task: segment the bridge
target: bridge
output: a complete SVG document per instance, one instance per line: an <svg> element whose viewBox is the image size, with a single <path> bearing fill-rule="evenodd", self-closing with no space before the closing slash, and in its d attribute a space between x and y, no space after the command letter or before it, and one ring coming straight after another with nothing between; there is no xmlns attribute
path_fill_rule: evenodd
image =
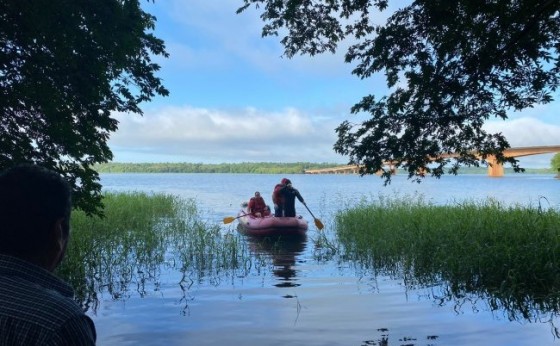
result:
<svg viewBox="0 0 560 346"><path fill-rule="evenodd" d="M511 148L504 150L503 154L507 157L521 157L526 156L560 152L560 145L554 146L543 146L523 147ZM304 170L306 174L358 174L360 167L357 165L346 165L329 168ZM499 177L504 175L504 169L503 164L499 164L494 157L487 157L486 160L489 163L488 168L488 175L492 177ZM460 156L457 154L444 155L450 158ZM395 172L397 171L388 163L386 164Z"/></svg>

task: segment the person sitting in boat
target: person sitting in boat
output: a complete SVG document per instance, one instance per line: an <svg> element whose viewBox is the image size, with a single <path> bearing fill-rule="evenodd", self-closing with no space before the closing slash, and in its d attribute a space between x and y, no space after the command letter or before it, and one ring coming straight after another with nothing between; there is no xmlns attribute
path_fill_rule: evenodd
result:
<svg viewBox="0 0 560 346"><path fill-rule="evenodd" d="M305 203L303 198L297 189L293 188L291 181L287 178L283 178L280 183L275 186L272 196L273 201L275 210L275 217L296 217L295 202L296 197L300 202Z"/></svg>
<svg viewBox="0 0 560 346"><path fill-rule="evenodd" d="M248 205L248 212L252 215L256 217L262 217L267 215L266 208L267 210L267 208L266 204L259 191L256 191L254 197L251 198Z"/></svg>

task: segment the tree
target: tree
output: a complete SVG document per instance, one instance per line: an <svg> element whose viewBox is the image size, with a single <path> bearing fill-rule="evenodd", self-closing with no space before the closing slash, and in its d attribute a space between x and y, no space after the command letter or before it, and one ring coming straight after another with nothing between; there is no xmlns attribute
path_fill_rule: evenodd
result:
<svg viewBox="0 0 560 346"><path fill-rule="evenodd" d="M560 153L557 153L552 157L551 162L551 168L555 171L559 172L560 174Z"/></svg>
<svg viewBox="0 0 560 346"><path fill-rule="evenodd" d="M152 99L156 95L168 95L167 91L155 74L161 67L151 61L153 56L168 56L163 41L150 34L157 19L141 10L138 0L71 1L56 0L48 1L6 0L0 3L0 169L21 162L33 162L55 170L66 177L73 186L75 206L90 214L102 214L101 191L98 174L91 168L93 164L111 161L112 154L107 144L110 134L118 129L118 122L110 116L113 111L142 114L139 103Z"/></svg>
<svg viewBox="0 0 560 346"><path fill-rule="evenodd" d="M407 170L409 178L418 179L428 173L439 178L445 172L456 174L461 165L478 166L496 158L499 163L510 163L516 172L523 170L514 158L505 157L502 152L511 146L502 133L489 133L481 127L488 118L507 119L509 111L519 111L537 104L550 102L559 83L560 69L560 2L556 0L500 0L488 1L466 0L416 0L391 14L383 26L372 23L372 12L387 10L389 0L245 0L238 14L253 5L262 11L263 36L285 34L281 40L287 57L302 54L314 55L326 52L335 52L339 43L348 38L351 43L345 55L345 62L356 64L352 74L365 79L380 71L385 74L389 95L382 96L368 95L351 108L351 113L369 113L368 119L357 125L345 120L336 130L338 139L334 146L335 152L349 156L349 163L363 165L361 174L371 174L383 169L385 163L390 162ZM391 176L391 170L385 170L383 175L388 183Z"/></svg>

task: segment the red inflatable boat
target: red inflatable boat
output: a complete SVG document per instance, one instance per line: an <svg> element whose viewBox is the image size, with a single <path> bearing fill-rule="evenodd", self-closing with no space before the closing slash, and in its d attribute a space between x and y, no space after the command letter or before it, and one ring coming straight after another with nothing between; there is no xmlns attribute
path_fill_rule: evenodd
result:
<svg viewBox="0 0 560 346"><path fill-rule="evenodd" d="M257 236L258 235L268 236L289 235L301 235L305 234L308 228L308 222L300 214L295 217L276 217L272 215L261 217L257 217L247 214L246 209L242 209L238 214L238 229L240 233Z"/></svg>

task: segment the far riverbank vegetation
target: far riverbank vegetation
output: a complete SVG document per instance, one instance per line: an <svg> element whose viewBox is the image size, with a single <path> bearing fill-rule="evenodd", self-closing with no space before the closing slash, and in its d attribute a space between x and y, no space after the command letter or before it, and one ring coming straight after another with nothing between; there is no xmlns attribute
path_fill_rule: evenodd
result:
<svg viewBox="0 0 560 346"><path fill-rule="evenodd" d="M452 303L456 309L481 308L476 303L482 299L492 310L505 309L508 319L537 321L560 313L560 215L560 211L547 205L547 200L543 198L533 207L507 206L495 201L457 203L445 206L428 204L420 198L385 199L381 198L377 201L369 201L338 213L335 218L335 226L339 250L344 258L362 268L380 275L386 275L403 280L408 289L427 288L435 302L441 305ZM556 336L560 335L555 327Z"/></svg>
<svg viewBox="0 0 560 346"><path fill-rule="evenodd" d="M231 163L208 164L198 163L118 163L113 162L96 165L94 169L100 173L242 173L265 174L300 174L305 173L305 170L312 169L330 168L342 165L341 164L329 163L311 163L307 162L285 163L257 162Z"/></svg>
<svg viewBox="0 0 560 346"><path fill-rule="evenodd" d="M94 167L97 172L102 173L231 173L254 174L304 174L306 170L313 169L320 169L344 166L344 164L330 163L315 163L307 162L285 163L263 162L225 163L214 164L192 163L123 163L112 162L108 163L100 164ZM487 174L487 167L464 167L459 170L459 174ZM551 168L527 168L524 174L552 174L557 172ZM508 175L513 173L513 169L505 167L505 171Z"/></svg>

